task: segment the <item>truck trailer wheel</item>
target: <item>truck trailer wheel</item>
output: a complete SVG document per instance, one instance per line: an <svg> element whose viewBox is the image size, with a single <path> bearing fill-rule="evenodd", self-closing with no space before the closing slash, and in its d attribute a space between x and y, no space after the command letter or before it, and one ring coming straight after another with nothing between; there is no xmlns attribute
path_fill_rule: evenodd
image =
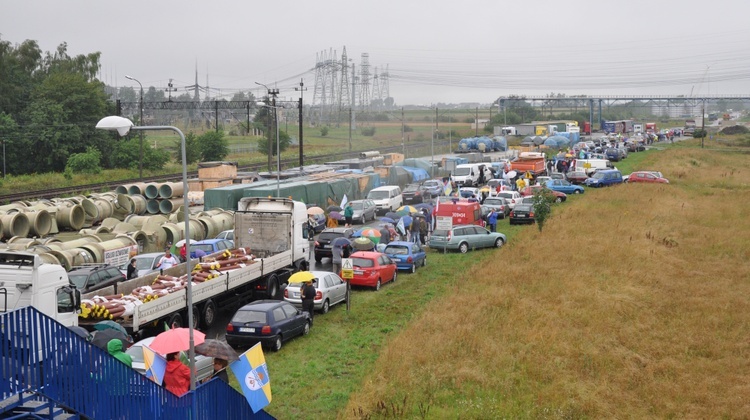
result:
<svg viewBox="0 0 750 420"><path fill-rule="evenodd" d="M279 292L279 283L278 278L275 274L268 277L266 287L266 292L269 299L277 299Z"/></svg>
<svg viewBox="0 0 750 420"><path fill-rule="evenodd" d="M208 299L204 304L202 309L202 313L201 320L202 318L204 328L209 329L214 323L216 319L216 305L213 300Z"/></svg>
<svg viewBox="0 0 750 420"><path fill-rule="evenodd" d="M194 305L192 309L193 311L193 327L194 329L198 329L201 319L201 313L200 309L196 306Z"/></svg>
<svg viewBox="0 0 750 420"><path fill-rule="evenodd" d="M178 328L183 327L183 318L181 314L179 313L175 313L169 317L168 324L168 328L172 328L173 327Z"/></svg>

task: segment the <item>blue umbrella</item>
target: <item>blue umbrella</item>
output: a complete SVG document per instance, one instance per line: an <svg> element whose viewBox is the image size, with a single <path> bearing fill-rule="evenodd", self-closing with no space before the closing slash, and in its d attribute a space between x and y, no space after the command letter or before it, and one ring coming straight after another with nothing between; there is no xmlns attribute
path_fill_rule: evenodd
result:
<svg viewBox="0 0 750 420"><path fill-rule="evenodd" d="M415 205L414 206L414 207L421 210L422 209L427 209L428 211L432 211L433 207L431 204L427 203L420 203Z"/></svg>
<svg viewBox="0 0 750 420"><path fill-rule="evenodd" d="M390 219L396 220L400 218L400 217L401 216L394 212L387 212L385 215L385 217L392 218Z"/></svg>
<svg viewBox="0 0 750 420"><path fill-rule="evenodd" d="M396 222L393 218L387 217L381 217L379 220L383 222L390 223L396 223Z"/></svg>
<svg viewBox="0 0 750 420"><path fill-rule="evenodd" d="M351 238L356 238L361 237L362 229L356 231L351 234Z"/></svg>
<svg viewBox="0 0 750 420"><path fill-rule="evenodd" d="M413 220L413 218L412 217L407 215L408 216L404 216L400 219L402 220L405 227L409 227L411 224Z"/></svg>

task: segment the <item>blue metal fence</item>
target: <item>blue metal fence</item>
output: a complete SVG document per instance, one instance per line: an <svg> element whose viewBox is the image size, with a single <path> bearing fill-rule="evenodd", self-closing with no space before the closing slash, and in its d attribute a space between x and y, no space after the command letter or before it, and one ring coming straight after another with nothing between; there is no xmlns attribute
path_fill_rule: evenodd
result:
<svg viewBox="0 0 750 420"><path fill-rule="evenodd" d="M0 383L0 400L5 402L0 408L0 417L22 403L24 399L50 404L93 419L212 419L263 419L274 418L263 411L254 414L244 397L221 380L213 380L180 397L176 396L120 362L102 350L90 344L62 325L31 307L27 307L0 315L0 369L2 376Z"/></svg>

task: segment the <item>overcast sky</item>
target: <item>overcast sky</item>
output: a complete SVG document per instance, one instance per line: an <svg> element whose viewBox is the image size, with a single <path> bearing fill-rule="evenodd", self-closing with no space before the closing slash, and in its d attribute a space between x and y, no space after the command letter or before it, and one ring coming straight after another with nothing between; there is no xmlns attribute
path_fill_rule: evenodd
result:
<svg viewBox="0 0 750 420"><path fill-rule="evenodd" d="M750 2L746 0L564 0L476 0L456 1L434 0L316 0L312 1L152 0L109 1L57 0L0 0L0 38L15 44L32 38L47 52L66 41L71 55L101 51L102 80L110 85L138 87L124 76L131 75L147 86L165 88L170 78L181 93L195 82L196 61L199 85L210 85L212 96L230 97L235 91L252 89L258 97L264 93L254 82L278 87L287 99L299 98L293 88L302 77L306 86L305 104L313 103L316 57L335 52L339 60L344 47L359 74L362 53L369 53L370 74L388 69L390 94L398 105L467 102L488 103L501 96L556 93L597 95L612 94L641 95L666 94L683 95L750 94Z"/></svg>

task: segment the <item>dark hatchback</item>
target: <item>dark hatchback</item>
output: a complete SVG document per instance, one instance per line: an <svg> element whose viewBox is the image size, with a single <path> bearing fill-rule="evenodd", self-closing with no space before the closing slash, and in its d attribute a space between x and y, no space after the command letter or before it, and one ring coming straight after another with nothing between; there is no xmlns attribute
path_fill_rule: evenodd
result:
<svg viewBox="0 0 750 420"><path fill-rule="evenodd" d="M524 198L521 202L517 203L514 208L510 213L509 222L511 225L516 224L530 224L535 223L533 198Z"/></svg>
<svg viewBox="0 0 750 420"><path fill-rule="evenodd" d="M112 266L106 265L97 265L73 267L68 274L69 280L82 293L86 293L107 287L107 286L115 285L115 293L117 293L117 283L124 281L127 277L116 267Z"/></svg>
<svg viewBox="0 0 750 420"><path fill-rule="evenodd" d="M321 262L324 257L332 258L332 241L337 238L341 237L350 238L354 231L352 228L338 227L336 228L327 228L322 231L315 242L314 249L314 257L316 262Z"/></svg>
<svg viewBox="0 0 750 420"><path fill-rule="evenodd" d="M309 334L311 326L311 319L307 312L299 310L286 301L270 300L259 300L243 306L235 313L226 329L226 342L233 347L249 347L257 343L274 351L280 350L283 342L287 341L297 336Z"/></svg>
<svg viewBox="0 0 750 420"><path fill-rule="evenodd" d="M404 205L411 204L417 204L429 201L432 199L432 194L426 190L419 184L409 184L404 188L402 192L403 200Z"/></svg>

